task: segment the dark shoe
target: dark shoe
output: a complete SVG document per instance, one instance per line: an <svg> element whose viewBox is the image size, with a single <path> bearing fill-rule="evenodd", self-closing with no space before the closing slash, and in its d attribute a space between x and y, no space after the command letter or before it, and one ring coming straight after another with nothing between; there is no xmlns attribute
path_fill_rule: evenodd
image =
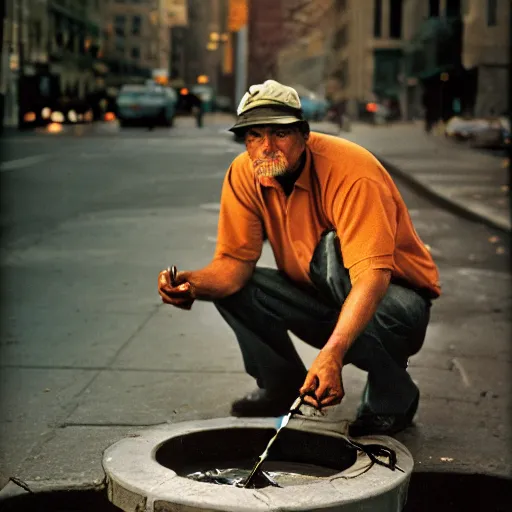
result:
<svg viewBox="0 0 512 512"><path fill-rule="evenodd" d="M350 424L348 428L348 434L352 437L358 437L370 435L394 435L412 425L412 421L418 407L419 399L419 393L418 395L405 414L399 415L379 415L366 412L359 414L355 421Z"/></svg>
<svg viewBox="0 0 512 512"><path fill-rule="evenodd" d="M276 393L271 393L265 389L257 389L244 397L232 403L231 415L238 417L278 417L287 414L296 398L299 396L299 391Z"/></svg>

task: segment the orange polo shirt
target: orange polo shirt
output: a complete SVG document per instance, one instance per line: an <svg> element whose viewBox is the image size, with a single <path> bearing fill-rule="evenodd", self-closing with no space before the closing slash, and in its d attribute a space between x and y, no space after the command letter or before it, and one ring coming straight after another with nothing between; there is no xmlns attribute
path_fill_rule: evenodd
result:
<svg viewBox="0 0 512 512"><path fill-rule="evenodd" d="M278 268L299 285L310 286L309 267L313 252L325 229L334 227L339 237L344 264L349 271L352 283L366 269L390 269L393 277L405 280L415 287L429 289L435 297L440 294L438 270L430 254L416 232L403 199L389 174L375 157L362 147L343 139L312 132L307 143L305 166L290 196L286 196L274 178L265 178L261 185L256 178L247 151L235 158L227 173L223 185L215 257L227 256L246 261L257 261L261 254L264 229L272 248Z"/></svg>

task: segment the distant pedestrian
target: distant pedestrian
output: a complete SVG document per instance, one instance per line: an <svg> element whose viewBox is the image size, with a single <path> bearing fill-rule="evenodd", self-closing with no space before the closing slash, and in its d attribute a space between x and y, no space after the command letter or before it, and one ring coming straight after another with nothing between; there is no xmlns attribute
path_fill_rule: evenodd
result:
<svg viewBox="0 0 512 512"><path fill-rule="evenodd" d="M431 91L425 88L422 99L423 106L424 110L425 130L426 133L431 133L432 130L435 124L438 119L438 115L436 114L435 101L433 95Z"/></svg>
<svg viewBox="0 0 512 512"><path fill-rule="evenodd" d="M189 93L189 101L192 107L192 112L195 116L196 120L196 125L199 129L203 127L203 122L204 106L202 101L200 97L193 93Z"/></svg>
<svg viewBox="0 0 512 512"><path fill-rule="evenodd" d="M405 204L389 173L371 153L348 140L311 132L304 118L299 97L295 90L271 80L251 87L242 99L233 131L244 138L247 151L235 158L226 174L221 197L217 242L214 258L204 269L174 273L165 269L158 275L158 290L163 302L188 311L196 300L212 301L236 335L247 372L255 378L258 389L233 403L231 413L236 416L279 416L286 413L298 394L305 395L307 403L321 409L341 402L345 394L341 368L352 363L369 374L356 420L349 427L349 435L394 434L410 425L418 407L419 390L407 371L408 358L421 349L430 315L431 300L440 295L438 270L428 250L418 237ZM294 348L289 330L320 351L308 371ZM271 245L278 269L257 267L265 236Z"/></svg>

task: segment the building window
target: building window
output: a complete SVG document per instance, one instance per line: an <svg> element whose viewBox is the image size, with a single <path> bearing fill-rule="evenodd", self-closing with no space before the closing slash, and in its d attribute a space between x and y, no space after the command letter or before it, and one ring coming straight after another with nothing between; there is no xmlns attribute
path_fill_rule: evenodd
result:
<svg viewBox="0 0 512 512"><path fill-rule="evenodd" d="M131 50L131 57L134 59L139 59L140 57L140 48L138 47L133 47Z"/></svg>
<svg viewBox="0 0 512 512"><path fill-rule="evenodd" d="M132 35L137 36L139 36L141 32L141 24L142 20L140 15L134 15L132 19Z"/></svg>
<svg viewBox="0 0 512 512"><path fill-rule="evenodd" d="M115 44L115 48L117 53L119 53L124 54L125 50L125 43L124 38L120 37L116 37Z"/></svg>
<svg viewBox="0 0 512 512"><path fill-rule="evenodd" d="M400 39L402 34L402 0L390 0L390 11L389 30L390 38L395 39Z"/></svg>
<svg viewBox="0 0 512 512"><path fill-rule="evenodd" d="M497 24L497 0L487 0L487 25L490 26L496 26Z"/></svg>
<svg viewBox="0 0 512 512"><path fill-rule="evenodd" d="M117 36L124 36L125 34L125 16L123 15L116 15L115 18L115 32Z"/></svg>
<svg viewBox="0 0 512 512"><path fill-rule="evenodd" d="M380 38L381 36L382 14L382 0L374 0L374 26L373 31L375 39L376 38Z"/></svg>
<svg viewBox="0 0 512 512"><path fill-rule="evenodd" d="M440 15L440 1L438 0L429 0L429 17L439 17Z"/></svg>

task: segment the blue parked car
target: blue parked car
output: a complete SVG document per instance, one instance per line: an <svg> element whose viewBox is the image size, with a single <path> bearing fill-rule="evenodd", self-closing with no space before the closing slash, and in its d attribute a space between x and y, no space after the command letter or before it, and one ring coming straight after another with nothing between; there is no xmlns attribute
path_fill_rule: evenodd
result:
<svg viewBox="0 0 512 512"><path fill-rule="evenodd" d="M316 93L301 86L295 86L300 98L301 103L304 116L308 121L322 121L326 116L329 108L329 104L327 100Z"/></svg>
<svg viewBox="0 0 512 512"><path fill-rule="evenodd" d="M131 124L144 124L149 126L160 125L171 127L174 122L178 97L176 93L172 88L155 85L126 85L122 87L116 100L116 114L122 127Z"/></svg>

